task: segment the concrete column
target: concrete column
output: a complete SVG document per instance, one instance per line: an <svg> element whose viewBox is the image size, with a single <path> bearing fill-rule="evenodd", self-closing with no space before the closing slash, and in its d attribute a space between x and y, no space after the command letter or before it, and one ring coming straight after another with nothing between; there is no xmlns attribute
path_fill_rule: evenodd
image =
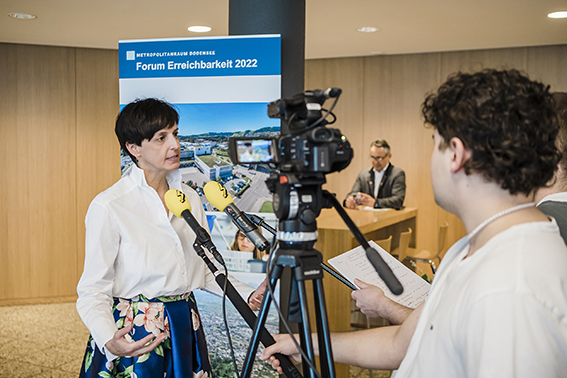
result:
<svg viewBox="0 0 567 378"><path fill-rule="evenodd" d="M282 98L287 98L304 90L305 31L305 0L229 0L229 35L277 34L281 34L282 48L282 60L281 64L282 84ZM287 133L287 126L282 121L282 135Z"/></svg>

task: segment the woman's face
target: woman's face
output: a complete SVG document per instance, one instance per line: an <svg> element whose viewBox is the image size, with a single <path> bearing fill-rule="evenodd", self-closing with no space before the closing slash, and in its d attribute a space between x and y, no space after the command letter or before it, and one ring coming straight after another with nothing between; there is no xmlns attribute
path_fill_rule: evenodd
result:
<svg viewBox="0 0 567 378"><path fill-rule="evenodd" d="M253 252L255 247L253 243L241 232L239 232L237 236L237 240L238 246L239 251L248 252Z"/></svg>
<svg viewBox="0 0 567 378"><path fill-rule="evenodd" d="M156 132L150 140L143 140L140 147L131 143L126 145L131 152L138 160L138 166L142 169L157 172L166 172L174 170L178 168L180 164L180 145L178 137L178 128L176 124L172 127L162 129Z"/></svg>

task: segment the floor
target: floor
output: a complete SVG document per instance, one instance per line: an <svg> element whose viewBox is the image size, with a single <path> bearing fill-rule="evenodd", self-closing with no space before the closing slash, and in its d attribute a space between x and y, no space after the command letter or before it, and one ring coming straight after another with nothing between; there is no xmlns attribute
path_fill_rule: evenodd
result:
<svg viewBox="0 0 567 378"><path fill-rule="evenodd" d="M78 316L74 303L67 303L18 306L0 306L0 378L76 378L81 366L84 350L89 333ZM349 378L370 378L369 370L351 367ZM388 378L392 374L388 371L373 371L372 378Z"/></svg>
<svg viewBox="0 0 567 378"><path fill-rule="evenodd" d="M372 370L372 375L370 375L370 371L368 369L364 369L352 366L350 368L349 374L350 372L350 378L390 378L392 373L391 371Z"/></svg>
<svg viewBox="0 0 567 378"><path fill-rule="evenodd" d="M6 306L0 307L0 370L0 378L76 378L80 369L85 346L89 334L76 312L74 303L16 306Z"/></svg>

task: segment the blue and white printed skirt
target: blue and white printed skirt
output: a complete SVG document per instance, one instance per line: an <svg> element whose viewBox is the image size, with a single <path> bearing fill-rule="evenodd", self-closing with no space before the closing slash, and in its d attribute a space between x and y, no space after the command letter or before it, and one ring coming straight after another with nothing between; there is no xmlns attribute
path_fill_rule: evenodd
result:
<svg viewBox="0 0 567 378"><path fill-rule="evenodd" d="M115 297L113 312L117 327L121 329L126 325L133 323L133 329L126 337L131 337L134 341L139 340L150 334L158 335L162 332L166 332L167 338L151 352L139 357L119 357L109 363L90 335L79 378L211 378L212 374L207 347L195 299L191 292L182 296L168 297L160 297L153 299L148 299L142 296L129 300Z"/></svg>

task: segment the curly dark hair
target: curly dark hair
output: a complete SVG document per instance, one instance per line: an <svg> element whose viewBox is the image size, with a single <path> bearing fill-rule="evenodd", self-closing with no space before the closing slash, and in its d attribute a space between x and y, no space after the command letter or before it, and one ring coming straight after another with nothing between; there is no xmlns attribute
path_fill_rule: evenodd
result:
<svg viewBox="0 0 567 378"><path fill-rule="evenodd" d="M421 110L426 123L434 127L443 139L439 149L445 149L453 137L459 138L472 153L471 157L464 165L465 174L477 173L481 175L489 182L494 182L513 195L520 193L528 195L538 188L545 185L553 176L561 156L554 143L558 131L552 97L547 86L531 80L516 70L502 70L487 69L477 73L469 74L460 72L450 76L437 92L427 96Z"/></svg>
<svg viewBox="0 0 567 378"><path fill-rule="evenodd" d="M169 128L175 126L179 121L179 117L178 113L172 105L164 101L153 98L138 99L126 105L118 115L116 120L115 131L121 147L123 151L131 157L133 161L137 163L136 158L130 153L126 147L126 143L130 143L141 146L143 140L149 140L153 137L155 133L165 128Z"/></svg>

